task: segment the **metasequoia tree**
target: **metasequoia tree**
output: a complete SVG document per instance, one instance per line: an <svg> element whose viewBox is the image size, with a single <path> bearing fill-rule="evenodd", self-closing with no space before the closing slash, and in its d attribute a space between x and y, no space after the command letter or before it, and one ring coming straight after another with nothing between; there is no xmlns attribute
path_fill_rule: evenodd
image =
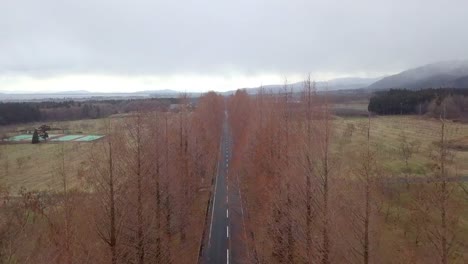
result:
<svg viewBox="0 0 468 264"><path fill-rule="evenodd" d="M152 169L152 162L149 155L149 150L151 145L146 143L150 140L146 113L142 111L136 111L130 118L126 124L127 142L125 146L125 157L122 161L125 170L126 178L126 190L128 198L128 203L126 213L126 221L124 228L125 243L127 244L127 251L124 258L128 261L142 264L146 262L149 256L146 250L148 242L147 232L151 224L147 201L149 192L148 187L148 183L149 175Z"/></svg>
<svg viewBox="0 0 468 264"><path fill-rule="evenodd" d="M252 234L250 242L254 245L252 252L252 262L271 263L293 263L305 261L302 244L297 242L305 229L297 219L301 216L303 210L295 205L304 198L297 192L303 187L300 178L296 176L299 169L295 161L301 154L297 147L305 141L305 132L301 130L297 117L297 104L286 86L279 94L269 93L261 89L258 95L250 98L244 91L238 91L229 101L229 117L233 132L233 136L236 143L234 147L233 169L242 181L241 186L246 194L244 203L248 209L248 228Z"/></svg>
<svg viewBox="0 0 468 264"><path fill-rule="evenodd" d="M189 104L187 95L185 94L180 97L181 105L177 118L178 118L178 130L177 161L179 169L178 170L178 175L180 190L179 198L181 199L179 204L180 210L179 212L180 220L178 225L179 229L180 240L184 241L186 237L186 229L190 215L190 209L191 203L189 202L193 191L193 187L191 179L189 177L190 170L189 163L189 137L191 125L189 122L189 109L188 111Z"/></svg>
<svg viewBox="0 0 468 264"><path fill-rule="evenodd" d="M429 201L435 208L438 215L430 224L427 235L429 240L434 247L438 255L440 262L444 264L450 263L453 259L457 244L456 236L458 224L457 203L454 199L453 194L456 184L449 181L451 172L450 167L454 157L453 152L448 148L447 137L447 121L445 118L445 111L440 115L440 137L436 147L431 154L433 169L435 178L431 194L427 197Z"/></svg>
<svg viewBox="0 0 468 264"><path fill-rule="evenodd" d="M315 135L306 135L318 137L316 148L318 148L315 166L315 175L317 179L316 184L318 184L319 197L316 197L317 201L317 212L320 219L319 224L321 241L319 246L320 258L320 263L325 264L330 263L330 253L331 249L330 230L331 226L330 211L330 187L332 171L331 170L331 152L330 148L332 133L331 129L332 124L331 119L330 106L325 96L320 101L316 101L317 113L317 129L315 129Z"/></svg>
<svg viewBox="0 0 468 264"><path fill-rule="evenodd" d="M299 116L298 123L301 125L298 132L300 144L297 149L296 164L302 177L296 181L300 183L298 189L301 194L299 198L300 204L304 206L303 212L299 212L301 223L300 227L304 246L302 250L302 258L308 262L319 263L317 262L328 263L330 260L330 219L329 214L330 206L330 174L331 155L329 147L331 139L331 117L329 111L329 106L325 96L321 98L317 95L315 88L315 83L311 81L310 75L304 83L304 89L301 95Z"/></svg>
<svg viewBox="0 0 468 264"><path fill-rule="evenodd" d="M122 176L119 167L119 146L125 143L121 141L124 135L116 133L117 129L111 123L112 119L108 119L105 125L107 133L105 140L98 142L91 153L91 163L95 174L93 178L93 185L95 193L96 202L98 209L95 218L97 232L102 240L107 246L110 252L109 258L109 262L113 264L117 264L119 255L118 248L119 235L122 224L122 194L121 190L122 186Z"/></svg>
<svg viewBox="0 0 468 264"><path fill-rule="evenodd" d="M164 177L162 177L164 194L163 201L163 207L162 209L164 217L163 218L165 221L164 229L166 249L166 259L167 263L171 263L171 253L170 244L172 240L171 221L172 223L172 208L170 184L171 166L171 160L169 154L170 141L169 140L169 128L168 119L169 114L165 112L164 117Z"/></svg>
<svg viewBox="0 0 468 264"><path fill-rule="evenodd" d="M313 151L312 128L313 124L312 120L313 112L313 106L315 94L315 83L311 83L310 74L307 79L304 83L304 89L302 97L302 103L304 104L305 118L306 127L305 132L305 150L303 155L304 157L304 164L306 183L305 187L306 189L305 199L306 209L306 231L305 229L306 237L306 249L312 249L312 221L314 217L313 213L312 186L312 178L315 174L314 175L315 168L313 162L314 157L312 151ZM311 258L310 254L306 257L310 262ZM307 252L312 252L312 250L308 250Z"/></svg>
<svg viewBox="0 0 468 264"><path fill-rule="evenodd" d="M163 164L162 162L163 158L162 155L164 148L163 143L164 143L161 123L161 119L158 113L151 115L151 137L153 140L152 149L153 163L154 169L150 172L152 184L152 188L151 194L154 198L154 204L155 202L154 211L154 241L154 250L151 250L154 257L154 263L162 263L163 258L162 247L162 174L162 168Z"/></svg>
<svg viewBox="0 0 468 264"><path fill-rule="evenodd" d="M73 256L72 247L72 240L74 235L73 231L72 222L72 208L70 199L69 188L69 182L67 172L66 173L65 150L64 143L61 143L58 150L59 162L57 169L58 174L61 179L62 184L63 208L64 219L63 232L63 247L60 259L61 262L71 264Z"/></svg>
<svg viewBox="0 0 468 264"><path fill-rule="evenodd" d="M375 188L376 190L376 178L378 173L377 166L376 154L371 143L371 118L369 114L365 134L365 142L362 148L358 153L355 163L352 176L354 175L350 190L347 193L350 199L348 203L346 212L350 214L349 221L350 226L355 242L350 244L352 254L354 257L349 257L348 261L359 263L371 263L373 258L371 254L375 251L376 246L372 238L372 226L375 225L375 216L377 213L374 208L376 203Z"/></svg>

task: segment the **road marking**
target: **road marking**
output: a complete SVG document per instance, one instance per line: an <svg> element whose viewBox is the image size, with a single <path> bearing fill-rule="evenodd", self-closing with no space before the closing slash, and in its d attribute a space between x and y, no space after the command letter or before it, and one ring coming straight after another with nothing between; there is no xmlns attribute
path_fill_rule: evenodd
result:
<svg viewBox="0 0 468 264"><path fill-rule="evenodd" d="M226 218L229 218L229 212L227 208L226 211Z"/></svg>
<svg viewBox="0 0 468 264"><path fill-rule="evenodd" d="M227 234L227 238L229 238L229 226L226 227Z"/></svg>
<svg viewBox="0 0 468 264"><path fill-rule="evenodd" d="M227 249L227 264L229 264L229 249Z"/></svg>
<svg viewBox="0 0 468 264"><path fill-rule="evenodd" d="M211 246L211 239L213 223L214 215L215 205L216 199L217 183L218 175L219 163L219 159L218 161L216 170L215 181L215 188L213 196L214 196L212 208L212 213L210 226L209 239L209 246ZM221 152L221 145L219 151Z"/></svg>

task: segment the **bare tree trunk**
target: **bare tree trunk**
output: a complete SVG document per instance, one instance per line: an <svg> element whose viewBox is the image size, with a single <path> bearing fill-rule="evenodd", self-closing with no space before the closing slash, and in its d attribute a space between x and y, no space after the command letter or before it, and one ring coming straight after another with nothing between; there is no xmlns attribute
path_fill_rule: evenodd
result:
<svg viewBox="0 0 468 264"><path fill-rule="evenodd" d="M64 240L65 259L66 263L70 264L72 263L71 246L71 241L70 208L68 192L68 184L66 172L65 161L65 154L64 143L61 143L60 146L60 175L62 179L62 188L64 200L64 218L65 224L64 229L65 235Z"/></svg>
<svg viewBox="0 0 468 264"><path fill-rule="evenodd" d="M441 125L440 160L440 167L441 185L440 196L441 202L440 200L441 206L441 216L440 214L441 220L441 248L442 252L441 257L441 263L446 264L448 263L448 258L449 252L448 254L447 231L447 200L448 196L447 183L446 170L445 165L447 159L446 154L445 129L445 104L444 107L444 115L441 119Z"/></svg>
<svg viewBox="0 0 468 264"><path fill-rule="evenodd" d="M156 235L155 242L156 251L155 253L156 257L155 262L160 263L162 258L161 245L161 206L160 173L160 157L159 142L156 140L160 137L159 130L159 122L157 122L155 127L152 129L156 132L154 136L155 142L155 167L156 165L154 177L155 185L155 198L156 202L155 211L155 222L156 220L155 229L155 237Z"/></svg>
<svg viewBox="0 0 468 264"><path fill-rule="evenodd" d="M115 211L115 202L114 183L114 179L113 158L112 153L113 155L112 142L110 136L110 126L109 129L108 143L109 153L108 161L109 169L109 192L110 212L109 216L110 220L110 234L109 245L111 252L111 264L117 264L116 237L116 224L115 220L116 216Z"/></svg>
<svg viewBox="0 0 468 264"><path fill-rule="evenodd" d="M312 136L312 91L310 75L309 76L305 83L306 87L306 95L305 95L307 103L306 114L306 119L307 127L306 136L307 140L306 153L307 170L306 179L306 248L308 252L312 250L312 202L312 183L311 179L313 171L312 156L311 158L310 152L312 148L311 140ZM310 262L310 252L308 254L308 259Z"/></svg>
<svg viewBox="0 0 468 264"><path fill-rule="evenodd" d="M137 139L136 146L136 163L137 168L136 169L137 191L137 246L138 264L144 264L145 250L144 244L143 229L143 203L142 198L143 194L142 183L142 170L141 166L142 164L141 141L142 133L141 129L142 124L141 115L139 112L137 115L136 136L136 141Z"/></svg>
<svg viewBox="0 0 468 264"><path fill-rule="evenodd" d="M324 137L323 156L323 194L323 218L322 241L322 264L330 264L329 256L330 250L329 227L330 223L329 222L329 139L330 135L329 126L329 120L328 105L325 101L325 105L322 107L325 107L325 132Z"/></svg>
<svg viewBox="0 0 468 264"><path fill-rule="evenodd" d="M371 166L370 161L371 156L370 149L370 128L371 124L370 119L370 114L368 117L367 138L367 142L366 165L367 169L365 173L365 205L364 228L364 232L363 255L363 259L365 264L369 264L369 235L370 215L370 198L371 200L370 191L370 178L369 171Z"/></svg>
<svg viewBox="0 0 468 264"><path fill-rule="evenodd" d="M171 213L172 215L171 206L171 195L169 185L169 172L170 174L169 167L169 141L168 134L169 136L168 127L168 117L166 112L165 117L165 170L166 178L164 186L165 194L166 194L164 203L165 211L165 221L166 223L165 228L165 232L167 239L166 243L167 245L167 250L166 263L171 263L171 249L170 244L172 240L171 225Z"/></svg>

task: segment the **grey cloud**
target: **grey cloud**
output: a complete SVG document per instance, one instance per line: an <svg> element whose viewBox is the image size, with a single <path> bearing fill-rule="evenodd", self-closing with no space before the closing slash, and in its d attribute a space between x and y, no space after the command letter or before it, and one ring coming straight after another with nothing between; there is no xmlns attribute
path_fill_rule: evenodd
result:
<svg viewBox="0 0 468 264"><path fill-rule="evenodd" d="M272 0L201 1L86 0L74 1L52 0L17 0L0 2L0 73L21 73L35 75L71 73L151 74L160 75L189 73L202 74L222 74L227 72L254 73L264 72L284 74L320 71L325 72L378 72L393 71L434 61L468 58L467 1L409 0L380 1L370 0L317 1L303 0L276 1Z"/></svg>

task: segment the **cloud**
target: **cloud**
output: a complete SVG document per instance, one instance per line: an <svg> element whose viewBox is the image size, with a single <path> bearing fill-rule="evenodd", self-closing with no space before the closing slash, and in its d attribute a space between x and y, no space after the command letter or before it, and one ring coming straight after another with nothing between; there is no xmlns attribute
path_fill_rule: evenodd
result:
<svg viewBox="0 0 468 264"><path fill-rule="evenodd" d="M353 0L294 0L282 1L274 0L200 1L186 0L177 1L93 0L68 1L56 0L17 0L2 2L0 10L0 75L22 75L44 78L73 74L136 76L157 76L162 79L171 76L197 75L204 76L242 76L250 78L267 74L288 75L321 72L333 72L337 75L361 73L368 75L384 72L392 72L434 61L463 58L468 58L468 35L466 31L468 2L463 0L440 1L436 0L395 0L391 1Z"/></svg>

